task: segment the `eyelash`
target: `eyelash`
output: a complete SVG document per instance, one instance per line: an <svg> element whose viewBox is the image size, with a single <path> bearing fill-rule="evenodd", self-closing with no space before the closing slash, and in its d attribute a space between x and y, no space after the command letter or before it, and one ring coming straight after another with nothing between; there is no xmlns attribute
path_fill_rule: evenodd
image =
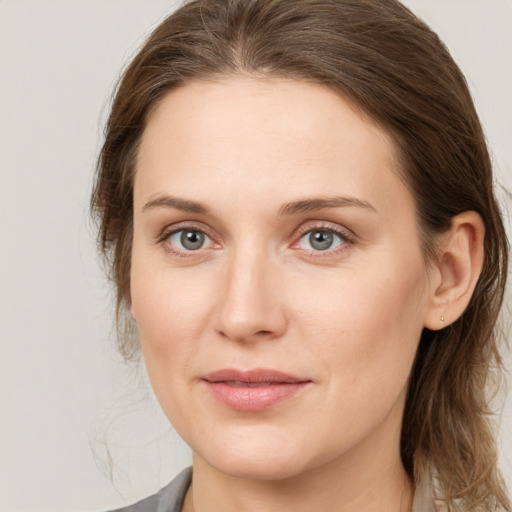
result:
<svg viewBox="0 0 512 512"><path fill-rule="evenodd" d="M292 250L296 247L302 238L309 233L316 231L331 233L337 236L341 240L341 244L337 247L333 249L326 249L325 251L317 250L306 250L309 258L321 258L332 257L348 250L348 246L353 245L356 241L355 235L347 229L343 229L330 223L323 221L318 221L311 224L308 223L300 227L297 231L297 235L294 236L294 241L291 246ZM301 250L297 246L297 250Z"/></svg>
<svg viewBox="0 0 512 512"><path fill-rule="evenodd" d="M209 238L214 244L219 245L214 242L214 238L204 227L200 227L189 223L184 223L186 224L174 225L166 228L157 238L157 243L163 246L166 251L183 258L198 256L201 252L201 248L195 251L189 250L189 251L178 249L172 246L168 241L171 236L182 231L192 231L203 234Z"/></svg>
<svg viewBox="0 0 512 512"><path fill-rule="evenodd" d="M336 235L341 240L341 244L334 249L318 250L303 250L308 253L308 257L321 258L336 255L347 250L349 245L353 245L356 241L354 234L347 229L343 229L325 221L312 222L314 223L307 223L299 228L293 236L293 242L289 247L295 250L302 250L297 245L306 234L316 231L321 231L330 233ZM166 228L157 238L157 243L163 245L166 251L183 258L196 256L201 253L201 249L188 251L174 248L168 241L171 236L182 231L193 231L204 234L215 244L220 245L214 241L214 237L204 228L189 223L184 224L174 225Z"/></svg>

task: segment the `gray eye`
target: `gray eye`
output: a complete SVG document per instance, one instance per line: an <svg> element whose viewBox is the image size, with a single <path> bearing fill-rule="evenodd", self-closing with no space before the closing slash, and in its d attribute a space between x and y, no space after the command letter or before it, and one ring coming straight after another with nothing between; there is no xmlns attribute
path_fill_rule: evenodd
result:
<svg viewBox="0 0 512 512"><path fill-rule="evenodd" d="M187 251L195 251L204 248L205 242L210 240L208 236L204 233L200 231L189 229L182 229L172 234L169 238L169 242L176 247L182 250Z"/></svg>
<svg viewBox="0 0 512 512"><path fill-rule="evenodd" d="M180 240L183 247L188 250L195 250L199 249L203 246L204 242L204 234L196 231L190 231L184 230L181 235Z"/></svg>
<svg viewBox="0 0 512 512"><path fill-rule="evenodd" d="M346 239L339 233L325 229L314 229L309 231L302 236L298 244L300 248L311 251L325 251L335 249L345 243L346 243Z"/></svg>
<svg viewBox="0 0 512 512"><path fill-rule="evenodd" d="M323 251L331 248L334 242L334 237L333 233L328 231L314 230L309 235L309 242L311 247L316 250Z"/></svg>

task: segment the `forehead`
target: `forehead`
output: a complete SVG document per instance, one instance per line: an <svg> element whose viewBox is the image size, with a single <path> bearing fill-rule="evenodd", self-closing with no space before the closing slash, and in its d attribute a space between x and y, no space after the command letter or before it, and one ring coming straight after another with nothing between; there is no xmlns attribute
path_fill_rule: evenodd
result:
<svg viewBox="0 0 512 512"><path fill-rule="evenodd" d="M387 133L340 95L325 86L283 79L261 80L244 76L213 81L194 82L168 94L152 113L143 136L138 156L134 198L147 198L171 188L176 195L196 194L199 201L211 198L211 190L221 191L231 197L255 194L264 190L270 200L269 188L277 192L276 198L285 191L291 195L304 195L306 189L312 189L311 193L330 195L334 193L380 196L380 202L387 200L382 190L400 186L393 140Z"/></svg>

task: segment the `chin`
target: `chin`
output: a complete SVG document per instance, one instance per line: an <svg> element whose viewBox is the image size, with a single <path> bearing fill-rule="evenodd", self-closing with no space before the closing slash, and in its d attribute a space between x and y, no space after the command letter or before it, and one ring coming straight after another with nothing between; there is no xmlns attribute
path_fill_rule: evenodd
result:
<svg viewBox="0 0 512 512"><path fill-rule="evenodd" d="M227 435L225 439L232 439L229 443L225 441L217 444L214 440L205 451L197 450L193 451L210 466L220 472L235 478L258 480L283 480L297 476L317 466L319 461L313 461L308 455L307 451L303 449L305 443L298 443L289 435L285 437L274 432L258 436L252 435L239 436L238 441Z"/></svg>
<svg viewBox="0 0 512 512"><path fill-rule="evenodd" d="M254 480L276 481L292 478L304 472L305 468L300 464L292 460L283 460L283 457L277 456L262 456L257 457L227 457L221 461L212 461L211 465L218 471L235 478Z"/></svg>

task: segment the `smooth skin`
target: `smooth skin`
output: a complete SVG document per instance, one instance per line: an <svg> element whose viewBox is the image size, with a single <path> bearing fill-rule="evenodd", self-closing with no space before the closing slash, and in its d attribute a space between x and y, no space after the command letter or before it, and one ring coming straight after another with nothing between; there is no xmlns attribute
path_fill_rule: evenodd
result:
<svg viewBox="0 0 512 512"><path fill-rule="evenodd" d="M134 231L131 278L132 312L139 329L143 354L152 386L166 416L193 451L193 484L187 496L184 510L197 512L350 511L365 512L410 511L414 491L399 459L400 430L408 381L422 329L441 329L460 316L469 301L482 265L483 223L475 212L466 212L453 219L452 229L439 239L439 259L428 264L421 250L414 199L401 179L393 142L389 135L339 95L324 86L288 80L228 77L217 80L194 82L167 95L151 115L139 150L134 189ZM228 367L243 370L268 367L311 381L298 395L260 412L235 411L217 400L205 387L204 374Z"/></svg>

